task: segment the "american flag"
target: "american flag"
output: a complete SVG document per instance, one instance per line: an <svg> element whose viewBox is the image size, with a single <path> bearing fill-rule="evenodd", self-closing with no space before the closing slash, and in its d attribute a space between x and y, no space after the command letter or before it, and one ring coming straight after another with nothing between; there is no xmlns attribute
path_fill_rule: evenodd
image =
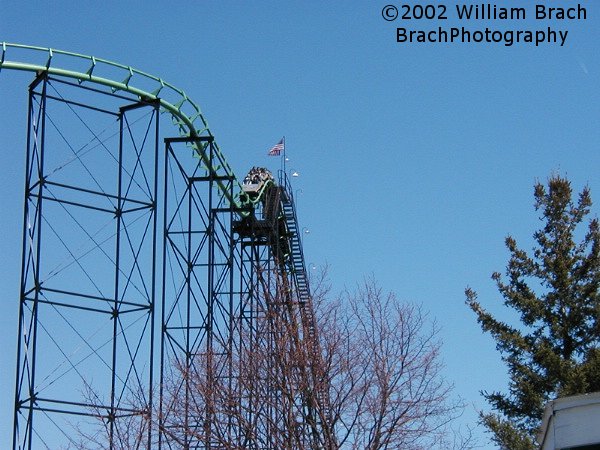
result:
<svg viewBox="0 0 600 450"><path fill-rule="evenodd" d="M284 150L284 138L282 138L279 142L270 149L268 153L269 156L279 156L282 150Z"/></svg>

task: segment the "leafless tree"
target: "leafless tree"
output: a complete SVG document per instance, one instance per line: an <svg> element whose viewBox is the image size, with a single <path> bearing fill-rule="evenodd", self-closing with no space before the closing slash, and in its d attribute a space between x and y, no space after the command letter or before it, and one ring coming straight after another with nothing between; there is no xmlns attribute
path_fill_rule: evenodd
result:
<svg viewBox="0 0 600 450"><path fill-rule="evenodd" d="M329 377L330 395L333 412L333 423L338 437L339 449L409 449L432 448L447 432L446 426L460 411L460 405L450 399L451 385L446 382L441 373L440 342L437 336L438 328L434 321L430 321L420 306L400 302L393 293L384 293L372 278L367 280L353 292L346 292L332 304L320 299L316 304L322 346L327 366L325 370Z"/></svg>
<svg viewBox="0 0 600 450"><path fill-rule="evenodd" d="M300 307L289 303L285 285L263 289L265 309L252 328L243 330L226 371L206 354L197 355L203 360L189 369L175 363L163 389L165 408L160 422L164 438L169 441L169 448L184 448L194 442L225 450L257 449L306 450L359 450L455 448L462 449L473 448L470 437L452 435L449 425L462 411L462 405L452 400L451 386L443 377L437 324L417 305L402 302L392 293L385 293L372 278L366 280L354 291L347 291L332 301L325 275L313 281L313 308L318 334L307 333ZM185 386L192 395L185 398Z"/></svg>
<svg viewBox="0 0 600 450"><path fill-rule="evenodd" d="M333 449L411 449L448 448L448 424L461 412L461 406L451 399L451 386L443 378L437 324L429 319L420 306L400 302L393 293L384 293L373 279L368 279L353 292L346 291L334 301L329 300L325 283L316 282L313 303L317 324L320 354L316 357L311 339L302 328L298 312L291 307L288 311L281 299L274 298L265 303L271 305L258 327L269 332L255 334L256 345L249 346L235 357L235 380L214 377L209 384L207 373L183 374L189 377L202 402L196 403L198 416L205 417L207 409L211 411L210 441L225 449L250 448L304 449L314 448ZM192 431L199 440L208 439L208 428L199 426ZM318 393L326 388L326 402ZM454 448L468 448L464 440Z"/></svg>

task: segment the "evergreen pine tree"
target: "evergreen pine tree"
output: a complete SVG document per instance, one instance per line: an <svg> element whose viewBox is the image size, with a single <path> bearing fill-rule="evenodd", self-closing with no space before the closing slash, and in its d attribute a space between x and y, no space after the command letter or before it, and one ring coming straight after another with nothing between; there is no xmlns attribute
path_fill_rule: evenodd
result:
<svg viewBox="0 0 600 450"><path fill-rule="evenodd" d="M492 276L502 297L504 305L517 311L521 321L513 326L496 319L479 304L475 290L466 288L467 305L474 311L483 330L492 335L507 367L510 379L508 395L498 392L482 393L495 412L481 414L482 421L491 433L493 441L503 449L514 450L532 450L537 448L535 437L540 425L545 403L557 397L600 391L600 231L597 219L586 220L592 204L589 188L585 187L576 200L572 198L571 183L565 178L553 175L546 186L538 182L534 189L535 209L541 213L542 228L534 234L535 246L531 255L518 247L514 237L508 236L505 242L510 254L505 277L496 272Z"/></svg>

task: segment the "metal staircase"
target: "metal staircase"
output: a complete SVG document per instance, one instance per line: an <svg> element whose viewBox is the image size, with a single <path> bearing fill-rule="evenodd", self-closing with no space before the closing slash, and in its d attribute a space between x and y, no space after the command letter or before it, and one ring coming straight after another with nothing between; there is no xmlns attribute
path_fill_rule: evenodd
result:
<svg viewBox="0 0 600 450"><path fill-rule="evenodd" d="M287 255L283 255L285 259L285 263L289 272L292 276L296 291L296 301L301 316L303 339L308 345L310 368L313 381L314 394L317 405L316 411L317 415L316 419L322 431L333 437L328 385L324 372L321 352L308 277L306 270L300 231L291 189L286 177L280 183L280 192L279 196L281 208L282 219L285 224L285 235L287 242Z"/></svg>

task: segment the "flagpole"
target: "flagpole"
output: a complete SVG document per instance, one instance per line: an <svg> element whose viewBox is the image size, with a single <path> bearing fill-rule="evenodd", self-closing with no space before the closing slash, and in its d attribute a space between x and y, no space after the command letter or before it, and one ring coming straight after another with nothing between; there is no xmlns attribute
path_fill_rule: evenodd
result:
<svg viewBox="0 0 600 450"><path fill-rule="evenodd" d="M282 160L283 171L286 177L287 177L286 170L286 149L285 140L285 136L283 136L283 162Z"/></svg>

